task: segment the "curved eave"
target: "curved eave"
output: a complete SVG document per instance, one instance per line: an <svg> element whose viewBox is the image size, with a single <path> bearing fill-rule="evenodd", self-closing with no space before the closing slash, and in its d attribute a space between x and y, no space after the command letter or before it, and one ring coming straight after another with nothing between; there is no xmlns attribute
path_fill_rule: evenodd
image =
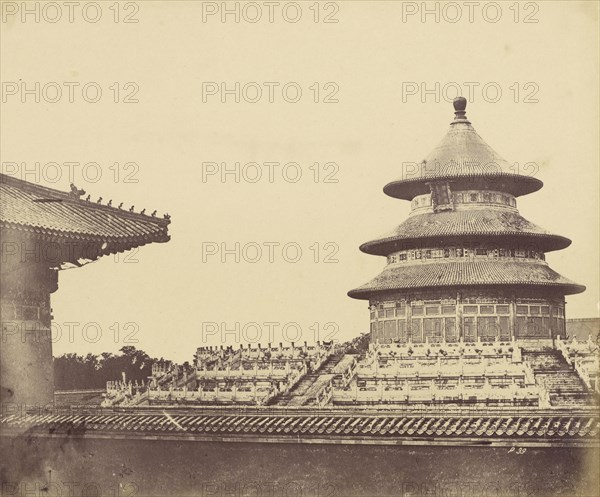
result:
<svg viewBox="0 0 600 497"><path fill-rule="evenodd" d="M404 179L393 181L384 186L383 192L394 198L411 201L415 196L430 193L430 188L427 184L436 181L447 181L451 183L451 188L457 190L486 189L505 192L517 197L538 191L543 187L543 181L533 177L515 174L499 173L486 175L479 172L471 175L467 174L451 175L430 175L421 176L411 179Z"/></svg>
<svg viewBox="0 0 600 497"><path fill-rule="evenodd" d="M138 234L130 234L121 236L87 233L73 231L52 229L43 227L17 223L7 222L2 222L0 225L3 229L9 229L29 234L41 238L59 243L62 241L67 242L79 241L83 242L100 243L110 243L126 245L131 245L131 248L149 243L163 243L170 240L168 233L168 223L162 225L157 225L155 229Z"/></svg>
<svg viewBox="0 0 600 497"><path fill-rule="evenodd" d="M554 271L545 263L512 262L500 261L466 261L462 262L443 262L388 266L374 279L362 286L348 292L349 297L367 300L375 294L398 290L405 290L439 288L489 287L510 287L551 288L564 295L576 294L585 291L585 287L563 277Z"/></svg>
<svg viewBox="0 0 600 497"><path fill-rule="evenodd" d="M435 213L429 212L411 216L387 234L361 245L360 250L371 255L388 255L395 251L414 248L432 248L436 245L454 243L478 243L487 239L498 245L514 242L544 251L560 250L569 246L571 242L568 238L553 234L525 219L516 211L496 209L470 209Z"/></svg>
<svg viewBox="0 0 600 497"><path fill-rule="evenodd" d="M51 262L57 263L64 262L73 262L79 258L90 259L94 260L100 257L123 252L152 243L167 243L170 239L168 232L169 220L160 220L160 224L157 223L156 229L142 234L122 236L111 236L65 231L5 222L0 223L2 230L9 230L18 232L26 236L49 243L64 245L69 249L60 252L63 256L60 261L52 259Z"/></svg>
<svg viewBox="0 0 600 497"><path fill-rule="evenodd" d="M363 252L370 255L386 256L397 251L409 249L411 241L415 241L413 248L429 248L441 243L459 243L462 238L475 238L479 241L484 241L501 245L505 245L507 240L513 238L518 243L529 244L545 252L560 250L566 248L572 243L570 239L557 235L547 235L534 233L512 232L492 232L482 233L475 231L466 231L448 235L409 237L397 236L379 239L363 243L359 248Z"/></svg>
<svg viewBox="0 0 600 497"><path fill-rule="evenodd" d="M485 283L479 284L473 283L461 285L457 284L453 285L439 285L435 286L450 289L459 289L467 287L512 287L516 286L520 287L543 288L553 288L562 295L573 295L583 293L586 289L584 285L543 284L527 282L504 283L500 284ZM382 293L399 290L425 290L432 287L422 287L417 286L408 288L400 288L392 287L368 290L364 290L360 287L349 291L347 295L352 298L359 300L369 300L375 295Z"/></svg>

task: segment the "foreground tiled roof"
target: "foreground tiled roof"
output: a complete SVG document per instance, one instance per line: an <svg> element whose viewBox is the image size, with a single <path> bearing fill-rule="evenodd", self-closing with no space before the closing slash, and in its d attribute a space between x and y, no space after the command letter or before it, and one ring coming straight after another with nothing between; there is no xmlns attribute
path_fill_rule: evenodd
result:
<svg viewBox="0 0 600 497"><path fill-rule="evenodd" d="M360 250L366 253L376 255L387 255L396 250L406 249L410 248L409 241L416 241L412 246L423 246L426 240L437 240L450 237L456 238L473 237L472 241L479 240L484 236L491 237L503 237L502 241L511 236L521 238L523 246L535 247L540 250L546 251L562 249L570 245L570 240L564 237L552 234L528 221L516 212L497 209L471 209L469 210L419 214L410 217L391 232L375 240L367 242L360 246Z"/></svg>
<svg viewBox="0 0 600 497"><path fill-rule="evenodd" d="M165 242L169 240L168 230L169 218L160 218L144 214L131 212L92 201L87 201L72 194L44 187L2 174L0 178L0 221L2 228L14 229L40 236L51 237L58 239L106 242L122 250L152 242Z"/></svg>
<svg viewBox="0 0 600 497"><path fill-rule="evenodd" d="M386 185L384 190L388 195L398 198L409 200L416 195L426 193L430 190L425 183L434 179L448 179L458 184L465 180L482 179L493 182L500 191L510 192L516 195L522 195L539 190L542 186L542 182L534 177L516 173L517 168L498 155L477 133L466 119L459 119L452 123L446 135L433 151L419 164L404 172L405 176Z"/></svg>
<svg viewBox="0 0 600 497"><path fill-rule="evenodd" d="M350 297L361 299L368 299L373 292L416 288L491 285L518 285L523 287L547 286L559 289L566 294L582 293L586 288L563 277L554 271L544 262L515 261L493 260L467 260L459 262L449 261L388 265L381 274L366 284L347 293Z"/></svg>
<svg viewBox="0 0 600 497"><path fill-rule="evenodd" d="M597 415L583 414L569 414L511 415L433 416L342 414L303 414L291 415L287 413L246 415L224 413L204 415L200 413L179 414L163 412L137 414L121 413L93 415L61 414L13 415L0 418L0 430L3 434L34 433L96 436L106 434L117 436L121 434L157 436L175 434L201 437L206 435L235 436L290 437L290 441L300 436L311 437L361 437L409 439L414 437L495 438L595 439L600 428Z"/></svg>

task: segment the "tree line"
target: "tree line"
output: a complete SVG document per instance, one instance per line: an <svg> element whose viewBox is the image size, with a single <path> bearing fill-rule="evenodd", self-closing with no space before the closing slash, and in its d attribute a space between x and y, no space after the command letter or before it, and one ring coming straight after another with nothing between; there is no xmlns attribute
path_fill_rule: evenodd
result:
<svg viewBox="0 0 600 497"><path fill-rule="evenodd" d="M120 354L104 352L99 355L89 353L85 356L72 353L67 353L53 359L55 390L104 389L107 381L122 379L122 373L125 373L127 381L147 381L151 375L153 362L165 359L151 358L147 353L132 346L125 346L120 349Z"/></svg>

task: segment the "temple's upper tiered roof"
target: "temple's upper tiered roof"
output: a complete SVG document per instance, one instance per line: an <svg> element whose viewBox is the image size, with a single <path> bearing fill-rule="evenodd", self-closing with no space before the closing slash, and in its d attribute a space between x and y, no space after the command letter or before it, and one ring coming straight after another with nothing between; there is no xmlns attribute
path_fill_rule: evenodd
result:
<svg viewBox="0 0 600 497"><path fill-rule="evenodd" d="M498 154L479 136L465 116L466 99L460 97L455 100L454 104L456 116L444 138L424 160L415 167L408 168L403 173L403 177L384 186L384 193L396 198L410 200L417 195L429 193L430 189L427 183L433 180L449 180L455 189L489 189L505 192L517 196L528 194L538 190L544 185L539 179L518 173L519 168L505 160Z"/></svg>
<svg viewBox="0 0 600 497"><path fill-rule="evenodd" d="M162 218L121 209L89 200L81 199L76 190L68 193L45 187L2 174L0 178L0 226L4 229L16 230L32 236L43 237L56 242L93 242L107 244L104 253L126 250L152 242L166 242L170 238L168 234L169 216Z"/></svg>
<svg viewBox="0 0 600 497"><path fill-rule="evenodd" d="M434 243L442 239L449 243L449 237L462 238L469 237L481 241L485 238L497 238L495 243L500 243L508 241L518 244L520 239L522 245L542 251L549 251L562 249L570 245L571 241L567 238L552 234L530 222L515 212L498 209L474 209L462 211L451 211L419 214L410 217L391 232L361 245L360 250L366 253L376 255L387 255L403 248L409 248L408 242L414 242L413 246L424 246L427 242Z"/></svg>

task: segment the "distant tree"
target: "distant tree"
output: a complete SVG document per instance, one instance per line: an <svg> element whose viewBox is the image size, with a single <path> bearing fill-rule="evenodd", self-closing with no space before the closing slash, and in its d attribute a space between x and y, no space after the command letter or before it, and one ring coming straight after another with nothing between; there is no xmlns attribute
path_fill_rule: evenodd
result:
<svg viewBox="0 0 600 497"><path fill-rule="evenodd" d="M364 355L368 349L370 341L370 334L364 333L359 336L351 340L342 344L343 351L348 354L353 354Z"/></svg>
<svg viewBox="0 0 600 497"><path fill-rule="evenodd" d="M60 390L95 389L105 388L107 381L121 379L123 371L127 380L136 381L146 381L151 374L152 363L158 359L150 357L147 353L132 346L125 346L120 349L121 354L117 355L107 352L103 352L99 356L89 353L85 357L71 352L54 358L54 371L55 389Z"/></svg>

